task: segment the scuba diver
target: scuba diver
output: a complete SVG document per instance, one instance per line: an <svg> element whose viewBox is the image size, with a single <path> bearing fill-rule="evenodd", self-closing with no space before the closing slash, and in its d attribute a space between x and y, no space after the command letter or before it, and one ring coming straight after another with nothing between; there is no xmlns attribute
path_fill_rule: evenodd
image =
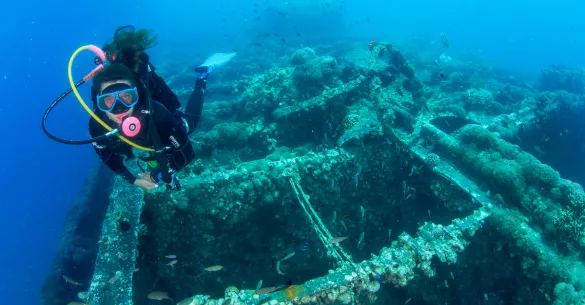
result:
<svg viewBox="0 0 585 305"><path fill-rule="evenodd" d="M117 140L115 144L98 141L93 143L96 152L108 167L120 175L127 181L147 191L156 188L159 183L167 183L167 188L176 188L178 185L172 172L183 168L194 159L194 152L187 135L194 131L201 116L204 92L207 80L207 67L203 66L195 68L196 78L194 89L189 99L184 113L180 111L181 104L178 98L161 77L156 74L154 66L150 62L146 50L156 45L156 38L149 30L143 29L136 31L133 26L122 26L117 29L112 40L106 43L102 49L106 54L106 58L111 65L96 74L91 92L94 110L99 109L106 117L124 130L122 122L126 116L151 113L151 111L134 104L141 100L147 100L147 94L152 98L152 111L154 118L154 129L158 131L161 144L170 148L171 152L167 152L168 162L167 166L155 166L152 171L147 171L137 178L123 165L123 155L129 158L134 158L131 148ZM90 119L90 136L95 137L106 132L95 120ZM147 161L150 166L158 163L152 155ZM129 75L122 70L123 65L135 75ZM94 62L102 64L98 56ZM120 89L115 92L108 88ZM104 88L104 83L112 85ZM141 84L145 88L138 90ZM123 99L129 98L128 103Z"/></svg>
<svg viewBox="0 0 585 305"><path fill-rule="evenodd" d="M115 138L106 138L93 143L95 151L106 165L112 170L123 177L127 181L147 191L158 187L158 183L166 183L171 189L178 186L172 173L183 168L195 158L195 154L187 133L188 128L163 105L155 101L148 102L148 90L130 69L119 63L115 63L108 66L96 74L93 81L92 90L97 106L96 114L121 129L124 135L133 139L135 143L145 146L152 146L151 139L157 137L161 145L165 147L164 152L166 166L151 165L156 158L142 159L148 162L150 170L145 172L137 179L124 165L124 155L128 158L134 158L132 147ZM88 125L91 137L99 137L108 131L91 117ZM151 120L153 124L146 124Z"/></svg>
<svg viewBox="0 0 585 305"><path fill-rule="evenodd" d="M156 45L156 38L146 29L136 31L133 26L122 26L117 29L112 40L106 43L102 50L93 44L79 47L70 58L68 66L68 77L70 88L55 100L44 113L42 120L42 129L49 138L60 143L73 145L92 144L96 152L107 166L126 180L146 191L154 189L161 183L166 184L167 189L181 189L180 184L173 173L183 168L196 158L188 136L196 128L202 113L203 95L206 88L207 76L215 69L222 66L235 57L236 53L215 53L202 64L194 69L196 76L194 88L183 113L180 109L181 103L162 78L156 74L145 50ZM85 110L90 114L89 131L92 138L85 140L70 140L54 136L46 127L47 118L56 105L72 92ZM73 81L72 70L74 58L83 50L89 50L97 54L93 62L98 66L76 83ZM131 159L135 157L133 148L147 152L146 156L142 155L138 158L147 164L147 170L139 166L143 172L137 179L124 164L124 157ZM84 102L77 88L94 78L91 90L93 109Z"/></svg>

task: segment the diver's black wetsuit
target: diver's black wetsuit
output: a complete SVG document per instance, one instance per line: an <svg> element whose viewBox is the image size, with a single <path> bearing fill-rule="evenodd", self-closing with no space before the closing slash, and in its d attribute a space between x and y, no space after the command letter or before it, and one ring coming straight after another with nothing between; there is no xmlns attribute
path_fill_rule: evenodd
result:
<svg viewBox="0 0 585 305"><path fill-rule="evenodd" d="M203 94L206 87L206 79L197 78L194 90L189 99L184 114L179 111L181 105L177 97L167 85L164 80L151 69L149 73L149 88L153 101L154 123L159 134L162 146L168 146L172 149L166 154L169 166L174 171L181 170L195 158L194 152L188 137L196 128L202 112ZM115 136L93 144L96 152L108 167L125 178L128 182L133 184L137 178L124 166L124 155L128 158L134 158L131 147ZM143 129L139 135L131 140L137 144L148 147L153 147L152 141L148 136L148 118L146 102L140 102L135 106L133 114L141 118ZM96 121L90 117L89 128L90 135L94 137L105 134L107 130ZM94 112L106 122L110 122L106 115L100 111ZM96 93L92 91L92 99L94 103L94 111L97 107L96 100ZM151 172L151 177L155 177L159 174L156 169ZM187 133L183 122L183 117L189 126ZM114 127L112 122L110 126Z"/></svg>
<svg viewBox="0 0 585 305"><path fill-rule="evenodd" d="M154 123L158 132L162 145L172 148L166 154L169 167L174 171L181 170L195 158L195 154L192 146L181 120L177 120L163 105L154 101L152 103L152 110L154 114ZM107 166L115 172L120 175L131 184L135 183L136 178L124 165L124 156L128 158L134 158L131 146L123 142L117 137L111 137L93 144L94 148L96 152ZM134 108L132 115L140 118L142 128L139 135L131 139L136 144L149 147L153 145L149 136L148 115L147 106L143 103L139 103ZM102 135L108 131L94 119L90 119L89 124L89 132L92 137ZM97 115L107 122L109 121L104 113L98 112ZM152 178L158 175L158 169L154 169L151 173Z"/></svg>

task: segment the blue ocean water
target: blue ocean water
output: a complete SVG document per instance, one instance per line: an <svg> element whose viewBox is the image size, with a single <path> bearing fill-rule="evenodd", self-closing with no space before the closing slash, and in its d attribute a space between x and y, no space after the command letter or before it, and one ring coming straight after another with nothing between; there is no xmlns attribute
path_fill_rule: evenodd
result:
<svg viewBox="0 0 585 305"><path fill-rule="evenodd" d="M159 1L107 1L98 2L66 1L4 1L0 10L0 70L0 183L3 197L0 201L0 290L3 304L38 304L40 286L51 267L51 262L63 225L65 215L96 159L90 146L67 146L55 143L46 138L40 128L40 119L48 104L67 88L66 65L72 52L81 45L90 44L101 45L118 25L129 24L154 29L159 36L160 45L151 53L155 64L157 56L172 48L188 49L196 56L224 51L251 43L254 36L247 30L260 27L294 37L297 31L307 39L324 43L331 40L350 39L367 44L371 39L389 41L419 41L421 46L439 49L440 32L447 35L455 52L467 52L501 67L535 76L549 64L563 64L579 68L585 64L585 26L582 22L585 5L577 1L465 1L461 0L425 1L402 0L398 1L351 0L301 1L264 0L250 1L174 1L163 4ZM88 116L70 96L52 115L48 127L55 133L71 139L85 139ZM92 54L82 54L74 67L74 74L79 78L93 67ZM256 23L251 13L256 7L261 13L270 8L289 12L287 18L264 17ZM88 85L80 91L87 99ZM326 1L331 10L322 10Z"/></svg>

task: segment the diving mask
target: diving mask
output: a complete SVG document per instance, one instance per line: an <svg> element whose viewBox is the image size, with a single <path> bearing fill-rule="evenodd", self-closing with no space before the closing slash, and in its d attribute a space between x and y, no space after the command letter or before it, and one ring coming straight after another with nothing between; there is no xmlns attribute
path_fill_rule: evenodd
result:
<svg viewBox="0 0 585 305"><path fill-rule="evenodd" d="M131 87L126 84L120 83L109 86L102 91L102 94L97 96L97 105L100 110L104 112L109 112L118 113L127 111L130 108L137 104L139 97L138 92L136 87Z"/></svg>

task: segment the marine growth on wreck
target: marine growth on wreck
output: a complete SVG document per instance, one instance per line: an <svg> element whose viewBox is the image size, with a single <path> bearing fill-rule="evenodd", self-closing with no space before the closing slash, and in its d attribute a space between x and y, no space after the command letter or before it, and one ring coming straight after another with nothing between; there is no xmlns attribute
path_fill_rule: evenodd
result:
<svg viewBox="0 0 585 305"><path fill-rule="evenodd" d="M356 46L343 54L324 47L302 48L274 59L273 66L261 68L256 60L240 55L209 84L201 128L191 137L199 159L179 174L182 191L144 193L116 177L105 194L89 187L72 212L58 261L64 264L45 284L42 304L140 305L144 304L217 305L288 304L581 304L585 301L585 269L580 259L585 247L585 197L576 168L567 165L567 158L584 158L565 154L577 143L584 101L585 74L557 65L543 71L540 81L532 82L463 57L438 63L431 54L402 52L409 47L376 40ZM191 63L163 60L156 68L182 100L188 98L192 72L178 68ZM101 222L91 224L84 216L97 200L103 206ZM99 184L112 179L107 169L98 168L92 180Z"/></svg>

